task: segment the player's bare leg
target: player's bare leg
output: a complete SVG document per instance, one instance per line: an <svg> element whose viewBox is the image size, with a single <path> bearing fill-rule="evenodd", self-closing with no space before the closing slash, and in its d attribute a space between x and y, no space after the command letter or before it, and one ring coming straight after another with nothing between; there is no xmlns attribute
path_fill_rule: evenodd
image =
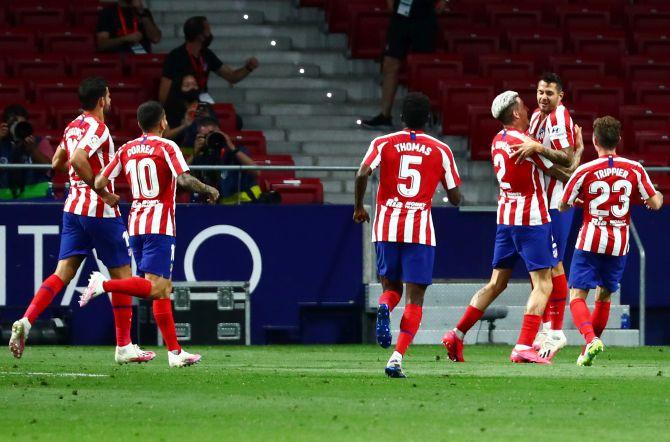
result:
<svg viewBox="0 0 670 442"><path fill-rule="evenodd" d="M12 326L12 332L9 344L9 349L15 358L21 358L32 325L37 318L52 301L57 294L61 291L64 286L68 285L75 275L85 256L78 255L59 260L55 272L46 279L43 282L24 314L23 318L14 322Z"/></svg>
<svg viewBox="0 0 670 442"><path fill-rule="evenodd" d="M419 328L422 316L422 308L427 285L411 283L406 283L406 305L400 325L400 332L395 349L388 362L385 371L388 376L394 378L404 378L405 375L402 369L402 360L407 349L413 340Z"/></svg>
<svg viewBox="0 0 670 442"><path fill-rule="evenodd" d="M482 316L487 307L505 290L512 275L512 269L494 269L490 281L473 296L468 307L455 328L446 332L442 339L443 344L447 350L449 359L455 362L464 362L463 353L463 342L465 335L469 330Z"/></svg>
<svg viewBox="0 0 670 442"><path fill-rule="evenodd" d="M383 292L378 301L378 308L376 320L376 338L379 345L384 348L390 347L392 340L392 336L390 326L390 314L399 302L402 296L403 290L403 285L402 281L393 281L380 275L380 280L382 284Z"/></svg>
<svg viewBox="0 0 670 442"><path fill-rule="evenodd" d="M401 60L397 58L388 56L384 56L382 63L382 88L381 113L369 120L363 121L362 126L373 129L391 128L392 124L391 113L393 104L398 87L400 66L401 66Z"/></svg>
<svg viewBox="0 0 670 442"><path fill-rule="evenodd" d="M151 283L155 290L158 290L161 294L160 299L153 299L153 313L155 321L158 326L168 351L168 362L170 367L180 367L189 366L198 363L201 359L201 355L197 354L191 354L182 349L178 342L175 327L170 296L172 289L172 284L171 280L155 274L146 273L145 278Z"/></svg>
<svg viewBox="0 0 670 442"><path fill-rule="evenodd" d="M526 308L520 333L519 338L510 356L511 361L517 363L530 363L551 364L549 360L540 357L536 351L532 348L532 344L541 325L542 317L548 299L552 290L551 273L551 269L547 268L530 272L531 279L533 288L530 295Z"/></svg>
<svg viewBox="0 0 670 442"><path fill-rule="evenodd" d="M131 343L132 307L132 297L126 294L113 291L111 293L111 301L115 322L117 344L115 351L115 361L120 364L131 363L139 363L151 361L156 357L156 353L152 351L144 351L138 345ZM132 277L132 271L129 265L119 267L109 268L109 272L112 279L117 280L123 280Z"/></svg>
<svg viewBox="0 0 670 442"><path fill-rule="evenodd" d="M552 284L553 288L543 315L543 325L533 345L534 348L539 349L540 356L551 360L557 352L567 344L567 339L563 331L563 322L565 311L566 301L568 294L568 288L563 263L559 262L557 266L552 269Z"/></svg>
<svg viewBox="0 0 670 442"><path fill-rule="evenodd" d="M577 365L584 366L591 366L596 356L604 350L604 346L601 340L595 333L590 314L586 301L588 294L588 290L573 288L570 292L570 307L574 322L587 343L577 361ZM602 298L608 298L612 295L606 289L599 287Z"/></svg>

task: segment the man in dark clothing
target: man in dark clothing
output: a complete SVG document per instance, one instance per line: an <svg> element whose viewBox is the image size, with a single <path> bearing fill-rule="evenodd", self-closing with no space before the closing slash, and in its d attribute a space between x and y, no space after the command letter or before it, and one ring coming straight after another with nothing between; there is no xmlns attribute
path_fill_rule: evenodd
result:
<svg viewBox="0 0 670 442"><path fill-rule="evenodd" d="M97 46L99 51L134 53L151 53L151 45L161 41L162 33L155 23L151 12L144 5L142 0L119 0L117 4L107 6L100 12L96 29Z"/></svg>
<svg viewBox="0 0 670 442"><path fill-rule="evenodd" d="M208 73L213 72L226 80L231 84L235 84L245 78L258 67L259 63L257 59L253 57L249 58L241 68L234 69L222 62L209 48L213 38L210 26L205 16L190 17L184 24L184 34L186 42L169 53L165 61L159 89L159 99L162 103L166 103L169 97L179 89L178 81L188 74L195 77L201 91L199 101L213 103L214 99L207 93Z"/></svg>
<svg viewBox="0 0 670 442"><path fill-rule="evenodd" d="M405 58L408 52L421 53L430 53L435 51L435 41L438 29L437 15L443 12L449 0L387 0L389 8L392 14L387 34L387 41L382 64L383 81L382 88L381 113L376 116L361 123L365 127L375 129L388 129L392 128L391 112L398 85L398 75L401 63Z"/></svg>

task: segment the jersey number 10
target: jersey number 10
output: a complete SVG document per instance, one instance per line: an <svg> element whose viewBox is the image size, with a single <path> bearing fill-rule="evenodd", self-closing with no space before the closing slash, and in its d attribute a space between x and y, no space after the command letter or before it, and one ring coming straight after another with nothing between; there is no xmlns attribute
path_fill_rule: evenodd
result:
<svg viewBox="0 0 670 442"><path fill-rule="evenodd" d="M131 188L134 199L144 198L149 199L157 197L159 193L159 187L157 170L155 162L152 158L144 158L138 161L134 159L128 161L126 165L127 169L130 174Z"/></svg>

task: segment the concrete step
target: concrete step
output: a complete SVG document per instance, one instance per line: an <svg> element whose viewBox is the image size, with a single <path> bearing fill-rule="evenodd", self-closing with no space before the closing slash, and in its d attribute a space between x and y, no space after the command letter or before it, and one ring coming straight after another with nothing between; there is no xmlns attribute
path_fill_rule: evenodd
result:
<svg viewBox="0 0 670 442"><path fill-rule="evenodd" d="M427 289L424 304L426 306L438 307L439 306L464 306L468 305L473 295L481 288L485 285L487 281L481 280L481 281L437 283L432 285ZM529 282L523 281L514 281L509 283L506 289L498 298L493 305L525 305L531 290ZM366 296L368 310L376 312L378 299L382 292L381 284L368 284ZM612 304L619 304L620 300L620 295L618 292L612 295Z"/></svg>
<svg viewBox="0 0 670 442"><path fill-rule="evenodd" d="M312 129L321 128L325 129L329 128L348 129L359 130L359 126L356 122L361 120L355 116L341 116L333 114L335 115L323 116L294 116L290 115L284 116L279 116L275 117L275 122L276 126L286 129Z"/></svg>
<svg viewBox="0 0 670 442"><path fill-rule="evenodd" d="M273 154L298 154L302 153L302 151L299 143L285 142L286 141L280 142L272 141L274 142L267 142L267 149L268 153Z"/></svg>
<svg viewBox="0 0 670 442"><path fill-rule="evenodd" d="M266 37L269 39L288 38L292 40L295 48L306 49L335 49L345 52L347 47L347 38L345 34L329 34L322 31L320 27L321 23L275 23L264 25L249 25L245 23L220 26L212 26L212 32L215 37L213 44L218 36L222 39L233 38L247 38ZM173 36L180 38L182 35L181 31L177 31Z"/></svg>
<svg viewBox="0 0 670 442"><path fill-rule="evenodd" d="M217 86L212 86L208 89L217 102L239 103L243 102L262 103L284 103L288 101L293 101L297 103L317 104L318 103L343 103L347 101L347 97L346 90L332 89L263 89L259 88L255 89L246 89L237 87Z"/></svg>
<svg viewBox="0 0 670 442"><path fill-rule="evenodd" d="M265 16L262 11L246 10L242 11L238 10L233 11L209 12L207 14L208 21L217 25L258 25L265 23ZM188 12L166 11L156 11L152 9L154 19L159 23L164 36L177 37L183 37L183 26L186 20L194 14ZM175 31L170 31L171 28Z"/></svg>
<svg viewBox="0 0 670 442"><path fill-rule="evenodd" d="M359 167L362 160L362 155L350 156L343 155L336 152L332 153L338 155L321 156L323 155L318 156L317 165L324 166L336 166L355 167Z"/></svg>
<svg viewBox="0 0 670 442"><path fill-rule="evenodd" d="M457 307L447 306L424 306L423 310L422 325L429 329L445 329L455 327L458 322L465 311L467 303L462 306ZM495 320L495 328L502 329L519 330L522 322L525 310L525 306L521 305L505 305L508 309L508 313L507 317ZM621 315L625 313L630 314L629 306L625 305L611 305L608 327L617 329L621 328ZM404 306L398 305L391 314L391 328L398 331L404 308ZM576 329L570 317L570 313L566 311L566 317L564 323L564 329ZM482 328L488 330L486 321L482 323ZM474 329L478 328L480 324L476 324Z"/></svg>
<svg viewBox="0 0 670 442"><path fill-rule="evenodd" d="M368 147L365 143L355 142L306 142L302 144L302 149L306 154L317 155L317 156L326 155L339 154L353 156L358 156L360 162Z"/></svg>
<svg viewBox="0 0 670 442"><path fill-rule="evenodd" d="M270 116L253 115L255 116L243 116L244 124L246 129L251 130L265 130L270 128L275 127L274 122L274 118Z"/></svg>
<svg viewBox="0 0 670 442"><path fill-rule="evenodd" d="M603 333L603 338L606 348L610 346L618 346L635 347L639 345L639 331L630 329L608 329ZM441 345L441 339L446 329L438 329L420 328L414 339L413 344L418 345L422 344L437 345ZM518 329L496 329L493 333L493 343L513 345L516 343L519 334ZM467 345L479 343L488 343L488 332L481 331L478 336L475 328L465 336L466 347L464 350L464 356L467 362L468 354ZM577 330L566 330L565 333L568 340L568 345L581 345L585 342ZM393 343L395 343L398 335L397 330L393 335ZM575 362L578 354L574 354Z"/></svg>
<svg viewBox="0 0 670 442"><path fill-rule="evenodd" d="M189 16L198 15L207 15L220 12L235 11L245 12L246 11L263 11L264 15L268 20L275 21L284 21L297 16L296 8L291 0L231 0L221 1L199 0L191 0L187 4L182 0L151 0L151 12L183 12L187 7ZM214 26L215 22L210 21Z"/></svg>
<svg viewBox="0 0 670 442"><path fill-rule="evenodd" d="M244 116L252 116L259 115L259 111L260 107L257 103L237 102L233 103L237 114Z"/></svg>
<svg viewBox="0 0 670 442"><path fill-rule="evenodd" d="M381 132L362 130L357 130L317 129L306 129L304 130L292 130L288 131L289 141L311 142L330 142L334 141L341 142L346 142L361 143L361 146L367 147L372 139L381 135Z"/></svg>
<svg viewBox="0 0 670 442"><path fill-rule="evenodd" d="M359 117L370 115L379 111L379 103L376 101L368 101L366 102L358 102L338 103L316 104L285 103L267 104L261 104L260 109L261 114L268 115L291 116L352 116Z"/></svg>
<svg viewBox="0 0 670 442"><path fill-rule="evenodd" d="M359 77L339 78L333 77L309 78L303 77L279 78L261 78L250 76L243 81L234 86L237 88L248 89L266 88L264 89L299 89L312 90L316 89L328 91L342 90L346 90L346 96L352 100L377 100L380 96L380 91L373 82L368 79ZM212 82L212 86L225 82L225 80L218 78L216 83Z"/></svg>
<svg viewBox="0 0 670 442"><path fill-rule="evenodd" d="M346 193L338 193L331 192L327 193L324 193L324 202L328 204L348 205L353 206L354 198L352 194Z"/></svg>

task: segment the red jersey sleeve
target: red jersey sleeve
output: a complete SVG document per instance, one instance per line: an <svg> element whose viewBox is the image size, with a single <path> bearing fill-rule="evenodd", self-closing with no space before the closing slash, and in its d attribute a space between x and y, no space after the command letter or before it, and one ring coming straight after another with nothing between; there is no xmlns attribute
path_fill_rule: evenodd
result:
<svg viewBox="0 0 670 442"><path fill-rule="evenodd" d="M444 170L444 174L441 181L444 186L447 190L453 189L461 184L461 181L456 164L454 160L453 154L449 148L444 148L439 148L442 156L442 165Z"/></svg>
<svg viewBox="0 0 670 442"><path fill-rule="evenodd" d="M381 161L381 152L383 148L389 141L384 137L374 138L371 143L367 152L366 153L362 163L368 166L373 170L377 168Z"/></svg>
<svg viewBox="0 0 670 442"><path fill-rule="evenodd" d="M119 176L122 170L123 165L121 159L121 154L124 150L122 146L122 148L118 150L112 158L109 164L108 163L102 171L101 170L101 175L107 178L107 179L112 180Z"/></svg>
<svg viewBox="0 0 670 442"><path fill-rule="evenodd" d="M176 177L184 173L189 172L189 167L185 160L181 151L179 147L175 143L169 142L163 145L166 161L171 170L173 175Z"/></svg>
<svg viewBox="0 0 670 442"><path fill-rule="evenodd" d="M575 201L579 195L585 179L588 173L587 169L583 167L579 167L573 174L566 184L565 186L564 193L562 198L562 202L569 205L574 205Z"/></svg>
<svg viewBox="0 0 670 442"><path fill-rule="evenodd" d="M635 171L638 179L637 187L638 185L638 190L643 200L647 200L652 197L657 193L649 176L645 169L641 165L638 170L636 167Z"/></svg>

